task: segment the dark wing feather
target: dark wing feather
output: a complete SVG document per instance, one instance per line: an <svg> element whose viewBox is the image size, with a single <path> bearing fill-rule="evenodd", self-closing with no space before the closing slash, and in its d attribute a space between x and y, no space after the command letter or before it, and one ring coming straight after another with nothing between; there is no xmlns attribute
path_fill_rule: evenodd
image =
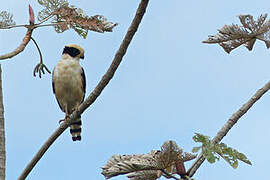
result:
<svg viewBox="0 0 270 180"><path fill-rule="evenodd" d="M56 96L56 98L57 102L60 108L64 113L65 111L61 106L57 98Z"/></svg>
<svg viewBox="0 0 270 180"><path fill-rule="evenodd" d="M53 78L54 76L54 70L56 69L53 69L52 78L52 85L54 95L55 93L55 87Z"/></svg>
<svg viewBox="0 0 270 180"><path fill-rule="evenodd" d="M52 80L52 86L54 95L55 93L55 89L54 80Z"/></svg>
<svg viewBox="0 0 270 180"><path fill-rule="evenodd" d="M54 95L55 93L55 89L54 78L53 80L54 75L54 71L53 69L52 78L52 85ZM55 95L56 99L59 106L62 111L65 112L64 108L62 108L60 104L56 95Z"/></svg>
<svg viewBox="0 0 270 180"><path fill-rule="evenodd" d="M83 87L81 88L83 88L84 96L81 103L82 103L85 97L86 87L86 79L84 71L84 70L81 66L81 71L82 83Z"/></svg>

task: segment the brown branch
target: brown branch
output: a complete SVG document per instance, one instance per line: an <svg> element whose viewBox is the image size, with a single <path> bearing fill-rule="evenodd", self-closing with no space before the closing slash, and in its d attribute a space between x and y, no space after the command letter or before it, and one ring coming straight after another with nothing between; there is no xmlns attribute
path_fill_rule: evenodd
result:
<svg viewBox="0 0 270 180"><path fill-rule="evenodd" d="M22 25L12 25L8 26L0 27L0 29L8 29L20 27L25 27L26 29L29 25L24 24Z"/></svg>
<svg viewBox="0 0 270 180"><path fill-rule="evenodd" d="M27 28L27 31L25 36L20 45L13 51L9 53L2 55L0 55L0 60L4 60L10 58L11 58L17 55L23 51L29 42L31 38L33 30L36 28L41 27L49 26L53 26L57 25L62 22L56 22L58 23L44 24L44 25L40 23L39 24L25 25L19 25L9 26L1 28L0 29L8 29L18 27L23 27Z"/></svg>
<svg viewBox="0 0 270 180"><path fill-rule="evenodd" d="M29 25L13 25L5 27L0 28L1 29L8 29L18 27L23 27L27 28L27 31L25 36L20 45L13 51L9 53L2 55L0 55L0 60L2 60L6 59L11 58L17 55L23 51L29 42L31 38L32 33L35 28L43 26L49 26L47 25L41 25L42 23L46 21L53 16L51 15L50 15L38 24L34 24L35 19L33 10L31 6L29 4ZM37 43L33 40L35 44ZM49 25L51 25L50 23Z"/></svg>
<svg viewBox="0 0 270 180"><path fill-rule="evenodd" d="M9 53L2 55L0 55L0 60L8 59L9 58L13 58L11 57L15 56L23 51L29 42L30 41L33 30L34 29L30 26L28 26L28 29L24 38L22 41L22 43L13 51Z"/></svg>
<svg viewBox="0 0 270 180"><path fill-rule="evenodd" d="M62 23L66 23L63 21L59 21L55 22L46 24L41 24L41 23L30 25L25 24L17 25L13 25L2 27L0 27L0 29L6 30L7 29L17 28L19 27L30 28L34 29L40 27L50 26L54 26L58 25Z"/></svg>
<svg viewBox="0 0 270 180"><path fill-rule="evenodd" d="M3 98L2 85L2 73L1 64L0 66L0 179L5 179L6 160L6 154L5 137L5 131L4 114Z"/></svg>
<svg viewBox="0 0 270 180"><path fill-rule="evenodd" d="M166 172L167 171L163 169L161 170L160 170L163 174L164 177L168 179L171 179L180 180L180 179L176 177L171 174Z"/></svg>
<svg viewBox="0 0 270 180"><path fill-rule="evenodd" d="M113 77L114 74L122 60L123 56L124 56L131 41L136 32L146 10L149 0L141 0L140 4L136 12L136 14L123 40L117 52L116 53L112 63L103 77L96 87L91 93L85 101L79 106L78 110L74 111L68 119L60 125L60 127L55 130L55 131L43 145L37 153L29 163L23 171L19 177L18 180L22 180L26 178L28 174L29 174L36 164L42 157L47 150L53 143L67 128L74 119L75 119L87 109L97 98L101 93L102 91Z"/></svg>
<svg viewBox="0 0 270 180"><path fill-rule="evenodd" d="M231 116L222 128L221 128L217 134L212 140L213 143L217 143L221 141L226 135L229 131L238 121L253 105L256 102L270 89L270 81L269 81L250 98L247 103L246 103L236 112ZM192 177L196 172L196 171L204 161L205 159L201 153L196 160L190 168L187 173L189 177Z"/></svg>
<svg viewBox="0 0 270 180"><path fill-rule="evenodd" d="M50 14L46 17L43 19L37 24L35 25L39 25L45 22L54 16L54 14L52 13Z"/></svg>
<svg viewBox="0 0 270 180"><path fill-rule="evenodd" d="M59 25L65 22L60 21L58 22L46 24L35 24L34 27L36 28L41 27L54 26Z"/></svg>

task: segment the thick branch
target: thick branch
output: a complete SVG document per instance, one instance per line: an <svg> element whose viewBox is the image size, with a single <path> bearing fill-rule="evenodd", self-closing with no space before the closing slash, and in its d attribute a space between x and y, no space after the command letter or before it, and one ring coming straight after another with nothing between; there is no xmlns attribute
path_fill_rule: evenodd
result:
<svg viewBox="0 0 270 180"><path fill-rule="evenodd" d="M212 140L213 143L217 143L221 141L226 135L229 131L238 121L253 105L253 104L261 98L270 88L270 81L269 81L250 98L247 103L246 103L236 112L229 118L225 125L221 128L217 134ZM195 174L196 171L204 161L205 159L201 153L188 171L188 176L191 177Z"/></svg>
<svg viewBox="0 0 270 180"><path fill-rule="evenodd" d="M23 40L21 44L13 51L9 53L2 55L0 55L0 60L2 60L6 59L11 58L16 55L23 51L24 50L26 46L29 42L30 41L33 30L34 29L29 27Z"/></svg>
<svg viewBox="0 0 270 180"><path fill-rule="evenodd" d="M78 109L78 113L80 114L84 112L96 99L101 93L102 91L106 86L112 78L115 72L122 60L123 56L124 56L131 41L133 37L136 32L145 12L148 4L149 0L141 0L141 2L136 12L136 14L119 48L115 55L115 56L112 63L107 71L97 86L91 93L86 100Z"/></svg>
<svg viewBox="0 0 270 180"><path fill-rule="evenodd" d="M6 160L6 156L5 139L5 129L4 124L5 126L4 119L4 111L3 100L2 83L2 73L1 64L0 66L0 179L3 180L5 179Z"/></svg>
<svg viewBox="0 0 270 180"><path fill-rule="evenodd" d="M116 53L112 63L103 77L96 87L91 93L85 101L79 106L78 110L73 112L69 118L65 122L61 124L59 128L55 130L55 131L44 144L33 158L26 167L18 179L21 180L25 179L30 172L34 167L36 164L42 157L47 150L53 143L67 128L74 119L75 119L87 109L97 98L101 93L102 91L113 77L114 74L122 60L133 37L136 32L145 12L148 4L149 0L141 0L141 2L138 8L135 16L120 46L120 47Z"/></svg>

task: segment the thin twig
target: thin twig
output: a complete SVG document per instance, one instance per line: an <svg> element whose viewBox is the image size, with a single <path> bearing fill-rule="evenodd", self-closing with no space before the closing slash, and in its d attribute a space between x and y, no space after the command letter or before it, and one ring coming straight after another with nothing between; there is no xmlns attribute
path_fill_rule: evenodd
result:
<svg viewBox="0 0 270 180"><path fill-rule="evenodd" d="M62 21L63 22L60 21L58 22L47 24L42 24L38 25L40 24L35 24L34 27L36 28L40 27L53 26L60 25L62 23L66 23Z"/></svg>
<svg viewBox="0 0 270 180"><path fill-rule="evenodd" d="M177 180L181 180L180 179L168 173L163 169L161 170L164 175L162 175L168 179L169 178Z"/></svg>
<svg viewBox="0 0 270 180"><path fill-rule="evenodd" d="M43 19L37 24L35 25L39 25L43 23L53 17L55 14L52 13L50 14L46 17Z"/></svg>
<svg viewBox="0 0 270 180"><path fill-rule="evenodd" d="M113 76L122 60L122 59L125 54L130 43L136 32L146 10L149 0L141 0L141 2L138 8L135 16L117 52L116 53L112 63L103 77L96 87L91 93L88 97L78 108L78 110L74 111L66 121L61 124L43 145L37 153L29 163L23 171L19 177L18 180L24 180L34 167L36 164L42 157L47 150L53 143L67 128L70 124L75 119L85 111L97 98L101 93L102 91L110 81L113 77Z"/></svg>
<svg viewBox="0 0 270 180"><path fill-rule="evenodd" d="M42 24L40 23L31 25L25 24L19 25L15 25L0 27L0 29L9 29L21 27L27 28L31 28L34 29L40 27L52 26L59 25L61 23L65 23L64 21L61 21L52 23L46 24Z"/></svg>
<svg viewBox="0 0 270 180"><path fill-rule="evenodd" d="M0 55L0 60L4 60L10 58L11 58L17 55L23 51L29 42L31 38L32 33L35 28L49 26L53 26L58 25L62 22L56 22L58 23L44 24L45 25L38 23L40 24L24 25L17 25L4 27L0 28L1 29L8 29L18 27L23 27L27 28L27 32L21 44L13 51L9 53L2 55Z"/></svg>
<svg viewBox="0 0 270 180"><path fill-rule="evenodd" d="M34 29L29 27L27 30L26 34L23 40L22 39L22 43L13 51L9 53L2 55L0 55L0 60L2 60L6 59L11 58L16 55L23 51L29 42L30 41L33 30Z"/></svg>
<svg viewBox="0 0 270 180"><path fill-rule="evenodd" d="M8 29L20 27L25 27L26 29L29 25L24 24L22 25L12 25L8 26L0 27L0 29Z"/></svg>
<svg viewBox="0 0 270 180"><path fill-rule="evenodd" d="M269 81L250 98L247 103L246 103L236 112L231 116L222 128L221 128L217 134L212 140L213 143L217 143L221 141L226 135L229 131L238 121L253 105L256 102L270 89L270 81ZM189 169L187 173L189 177L192 177L194 175L196 171L204 161L205 159L201 153L193 164Z"/></svg>

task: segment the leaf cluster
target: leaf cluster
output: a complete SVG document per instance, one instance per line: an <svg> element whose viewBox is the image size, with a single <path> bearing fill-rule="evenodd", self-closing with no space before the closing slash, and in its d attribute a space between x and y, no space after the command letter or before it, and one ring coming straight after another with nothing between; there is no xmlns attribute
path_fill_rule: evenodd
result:
<svg viewBox="0 0 270 180"><path fill-rule="evenodd" d="M222 143L214 144L210 139L210 137L202 135L203 134L196 133L193 139L196 142L202 143L202 145L198 147L194 147L192 151L193 152L195 153L199 151L200 150L202 150L202 154L210 163L214 163L222 157L225 161L229 163L233 168L237 168L238 166L238 160L239 160L248 164L251 165L251 163L244 154L237 151L237 150L227 146L226 144Z"/></svg>
<svg viewBox="0 0 270 180"><path fill-rule="evenodd" d="M38 20L41 21L42 21L53 14L53 12L62 7L67 6L68 6L68 2L65 0L38 0L38 3L44 7L44 9L39 12L38 15Z"/></svg>
<svg viewBox="0 0 270 180"><path fill-rule="evenodd" d="M248 15L238 15L241 25L231 24L233 25L225 25L220 29L219 29L217 34L215 35L210 35L208 39L202 42L212 44L217 43L228 53L229 53L234 49L242 45L244 45L247 49L251 51L252 50L256 40L260 40L265 42L264 43L268 49L270 46L270 20L266 20L267 16L267 14L263 14L258 17L256 21L254 20L253 16L248 14Z"/></svg>
<svg viewBox="0 0 270 180"><path fill-rule="evenodd" d="M13 15L10 13L6 11L1 11L0 14L0 28L3 28L9 26L14 25L16 24L13 19Z"/></svg>
<svg viewBox="0 0 270 180"><path fill-rule="evenodd" d="M39 0L38 2L43 6L45 6L43 10L39 12L38 19L39 21L43 21L49 18L49 17L53 17L53 22L58 24L54 26L56 32L61 33L69 29L74 29L78 34L84 38L86 38L88 33L88 30L94 31L102 33L107 32L112 32L112 30L116 25L117 27L117 23L108 22L106 18L105 17L101 15L89 16L85 14L83 10L74 6L70 5L64 0Z"/></svg>
<svg viewBox="0 0 270 180"><path fill-rule="evenodd" d="M116 155L112 156L103 168L102 174L108 179L115 176L125 174L132 180L140 180L145 179L150 180L154 180L162 176L164 171L174 174L176 173L176 168L175 166L176 162L183 162L191 160L195 158L196 156L190 153L183 153L183 150L173 141L167 141L162 145L161 150L153 150L151 153L139 155ZM168 177L167 175L163 177Z"/></svg>

